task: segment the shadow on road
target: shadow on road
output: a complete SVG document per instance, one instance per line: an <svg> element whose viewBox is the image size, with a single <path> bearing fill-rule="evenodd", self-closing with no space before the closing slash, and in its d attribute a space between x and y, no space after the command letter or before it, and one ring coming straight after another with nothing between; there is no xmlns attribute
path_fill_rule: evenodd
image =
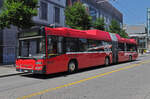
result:
<svg viewBox="0 0 150 99"><path fill-rule="evenodd" d="M102 68L106 68L112 66L114 66L126 63L130 63L131 64L136 61L138 62L139 61L140 63L140 59L130 62L124 62L117 64L112 64L106 67L107 66L102 65L98 66L95 66L83 69L76 71L78 72L72 73L64 72L52 74L47 74L49 75L43 74L23 74L20 76L26 77L38 79L48 79L60 77L68 77L66 76L76 74L88 71L90 71Z"/></svg>

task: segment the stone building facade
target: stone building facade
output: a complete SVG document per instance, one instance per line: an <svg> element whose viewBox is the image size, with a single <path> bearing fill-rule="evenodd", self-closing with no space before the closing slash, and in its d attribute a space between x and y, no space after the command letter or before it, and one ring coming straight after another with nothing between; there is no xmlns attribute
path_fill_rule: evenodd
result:
<svg viewBox="0 0 150 99"><path fill-rule="evenodd" d="M66 5L66 0L39 0L39 6L40 6L38 10L38 16L34 17L33 20L37 25L44 25L48 26L53 25L56 27L63 26L65 26L65 17L64 12Z"/></svg>
<svg viewBox="0 0 150 99"><path fill-rule="evenodd" d="M10 29L7 28L3 30L1 30L0 35L0 42L1 40L0 48L1 52L0 53L0 63L7 64L14 63L16 56L15 52L16 53L17 36L16 32L17 34L17 28L13 26L12 25Z"/></svg>

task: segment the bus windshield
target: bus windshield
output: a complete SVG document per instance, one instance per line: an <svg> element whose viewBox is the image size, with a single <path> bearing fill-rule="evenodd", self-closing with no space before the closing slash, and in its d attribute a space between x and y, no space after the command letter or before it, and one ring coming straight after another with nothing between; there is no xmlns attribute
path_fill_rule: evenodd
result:
<svg viewBox="0 0 150 99"><path fill-rule="evenodd" d="M23 40L19 40L19 57L17 58L44 58L45 56L45 39L41 37L42 38L27 39Z"/></svg>

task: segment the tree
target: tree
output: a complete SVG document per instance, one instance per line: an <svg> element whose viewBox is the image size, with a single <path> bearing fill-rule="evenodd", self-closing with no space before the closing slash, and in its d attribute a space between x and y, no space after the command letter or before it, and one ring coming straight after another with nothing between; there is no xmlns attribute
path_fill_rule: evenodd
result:
<svg viewBox="0 0 150 99"><path fill-rule="evenodd" d="M105 25L104 18L97 18L95 22L94 21L93 26L95 29L102 30L104 31L105 29Z"/></svg>
<svg viewBox="0 0 150 99"><path fill-rule="evenodd" d="M113 19L111 22L110 26L109 24L109 31L113 33L118 33L119 34L121 30L119 23L115 20Z"/></svg>
<svg viewBox="0 0 150 99"><path fill-rule="evenodd" d="M116 33L120 35L121 37L128 38L128 36L126 32L124 32L126 31L122 29L117 21L113 19L111 22L111 24L109 26L109 32L114 33Z"/></svg>
<svg viewBox="0 0 150 99"><path fill-rule="evenodd" d="M124 38L129 38L128 35L125 30L121 29L121 33L120 31L119 35Z"/></svg>
<svg viewBox="0 0 150 99"><path fill-rule="evenodd" d="M37 16L37 11L38 5L37 7L38 1L39 0L4 0L4 4L3 4L1 13L0 14L0 28L2 29L6 27L10 27L10 25L13 25L18 27L18 29L24 29L32 27L34 24L32 20L33 15L34 16Z"/></svg>
<svg viewBox="0 0 150 99"><path fill-rule="evenodd" d="M74 3L72 6L69 6L65 9L66 23L69 27L76 29L85 30L90 29L92 21L91 16L87 13L86 8L84 5L79 2Z"/></svg>

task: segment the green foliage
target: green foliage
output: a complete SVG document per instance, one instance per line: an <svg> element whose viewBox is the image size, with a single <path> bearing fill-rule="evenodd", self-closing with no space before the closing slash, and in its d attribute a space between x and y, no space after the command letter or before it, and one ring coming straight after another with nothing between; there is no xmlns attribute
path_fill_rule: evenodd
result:
<svg viewBox="0 0 150 99"><path fill-rule="evenodd" d="M95 22L94 21L93 26L95 29L102 30L104 31L105 29L105 25L104 18L97 18Z"/></svg>
<svg viewBox="0 0 150 99"><path fill-rule="evenodd" d="M111 22L110 26L109 27L109 31L113 33L120 33L121 29L119 23L115 20L113 19Z"/></svg>
<svg viewBox="0 0 150 99"><path fill-rule="evenodd" d="M117 21L113 19L111 22L110 26L109 27L109 32L114 33L116 33L120 35L121 37L128 38L128 36L126 32L125 33L125 29L124 31L120 26L120 25Z"/></svg>
<svg viewBox="0 0 150 99"><path fill-rule="evenodd" d="M125 30L121 29L120 33L119 34L121 37L125 38L129 38L127 32L126 34Z"/></svg>
<svg viewBox="0 0 150 99"><path fill-rule="evenodd" d="M105 28L105 31L108 32L109 32L109 28Z"/></svg>
<svg viewBox="0 0 150 99"><path fill-rule="evenodd" d="M38 5L37 7L38 1L39 0L4 0L4 3L2 7L2 12L0 14L0 28L2 29L6 27L10 27L10 25L13 25L19 27L17 28L24 29L29 28L35 24L32 22L32 18L33 16L37 16L37 11Z"/></svg>
<svg viewBox="0 0 150 99"><path fill-rule="evenodd" d="M92 23L92 19L91 18L87 12L85 6L84 6L79 2L77 2L72 5L74 6L69 6L65 9L66 23L66 24L72 28L76 29L85 30L90 29Z"/></svg>

